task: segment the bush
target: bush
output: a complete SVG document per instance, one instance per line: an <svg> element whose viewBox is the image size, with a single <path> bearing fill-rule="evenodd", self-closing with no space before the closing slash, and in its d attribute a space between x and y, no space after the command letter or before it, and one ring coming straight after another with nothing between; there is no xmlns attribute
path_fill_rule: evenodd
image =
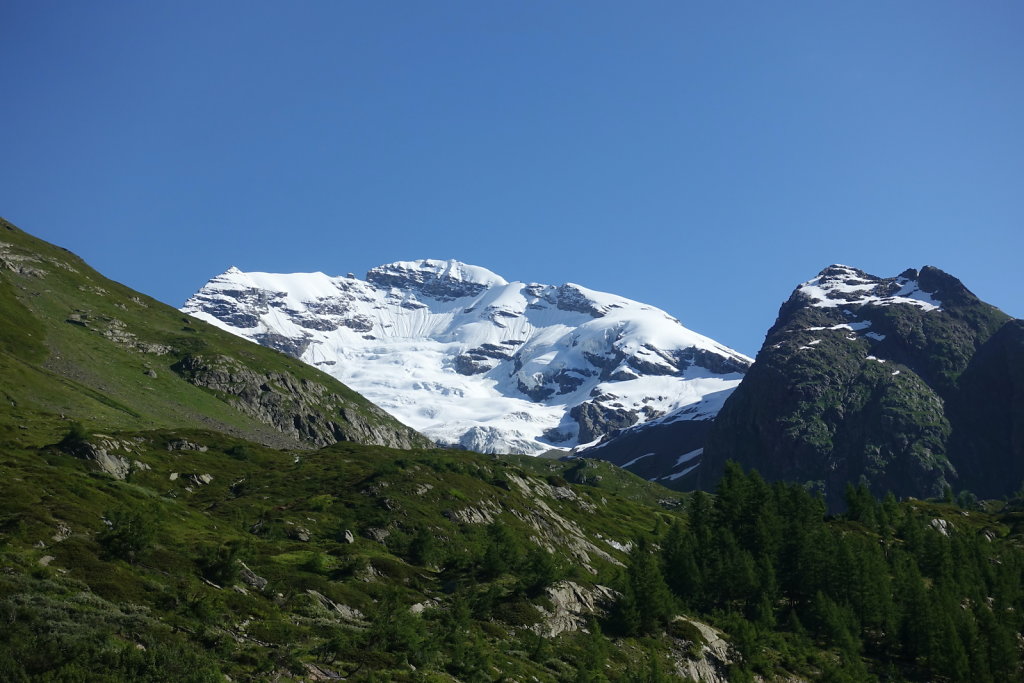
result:
<svg viewBox="0 0 1024 683"><path fill-rule="evenodd" d="M75 421L71 423L68 431L57 446L64 452L73 454L80 450L87 444L90 434L80 422Z"/></svg>
<svg viewBox="0 0 1024 683"><path fill-rule="evenodd" d="M540 622L542 616L538 609L528 601L520 599L499 604L494 611L494 616L501 621L513 626L531 626Z"/></svg>
<svg viewBox="0 0 1024 683"><path fill-rule="evenodd" d="M132 563L152 546L157 529L156 519L148 513L126 506L122 506L106 513L108 524L97 536L97 540L109 555Z"/></svg>
<svg viewBox="0 0 1024 683"><path fill-rule="evenodd" d="M556 487L568 487L568 483L565 478L559 475L555 474L551 474L546 477L546 480L549 485Z"/></svg>
<svg viewBox="0 0 1024 683"><path fill-rule="evenodd" d="M224 451L231 458L242 461L248 461L252 456L252 450L247 445L239 444L230 447Z"/></svg>
<svg viewBox="0 0 1024 683"><path fill-rule="evenodd" d="M683 619L678 619L671 622L668 629L669 635L684 641L688 642L687 655L692 659L696 659L700 657L702 652L702 648L708 643L699 628L690 621Z"/></svg>
<svg viewBox="0 0 1024 683"><path fill-rule="evenodd" d="M212 582L219 585L226 585L233 582L237 578L239 570L238 560L242 550L242 543L234 540L217 546L210 545L202 548L196 563L203 577Z"/></svg>

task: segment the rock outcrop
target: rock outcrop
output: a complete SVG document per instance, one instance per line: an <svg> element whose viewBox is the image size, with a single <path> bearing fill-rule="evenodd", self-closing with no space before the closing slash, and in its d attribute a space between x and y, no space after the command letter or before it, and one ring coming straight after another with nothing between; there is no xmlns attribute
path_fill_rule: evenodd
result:
<svg viewBox="0 0 1024 683"><path fill-rule="evenodd" d="M341 441L352 441L404 449L429 446L429 441L412 430L397 424L389 415L368 403L360 412L339 395L331 393L325 385L296 377L288 373L260 373L227 356L208 356L188 355L173 366L173 370L192 384L214 392L240 411L300 441L323 447Z"/></svg>
<svg viewBox="0 0 1024 683"><path fill-rule="evenodd" d="M605 586L597 585L588 588L569 580L562 580L548 587L545 592L551 608L539 607L542 617L540 621L532 627L535 633L550 638L563 633L584 629L590 617L594 616L601 617L618 596L615 591Z"/></svg>

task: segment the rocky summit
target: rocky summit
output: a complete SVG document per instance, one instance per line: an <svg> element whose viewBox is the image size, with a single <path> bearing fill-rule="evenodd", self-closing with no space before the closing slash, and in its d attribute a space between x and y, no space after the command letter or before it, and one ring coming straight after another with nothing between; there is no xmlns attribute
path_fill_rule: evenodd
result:
<svg viewBox="0 0 1024 683"><path fill-rule="evenodd" d="M392 263L371 269L363 279L312 274L243 273L235 267L212 279L186 303L182 310L253 341L284 351L334 375L403 421L441 443L487 453L504 452L535 454L596 442L611 433L688 408L693 419L705 420L714 415L750 365L751 359L682 326L679 321L655 307L574 284L550 285L508 281L489 270L455 261L422 260Z"/></svg>
<svg viewBox="0 0 1024 683"><path fill-rule="evenodd" d="M880 278L848 266L832 265L798 287L782 306L752 369L726 402L708 436L702 466L694 474L696 487L714 487L728 459L759 470L767 479L809 482L821 488L833 504L840 503L846 483L865 482L876 495L938 497L948 487L990 497L1008 495L1024 480L1024 462L1021 438L1024 388L1022 323L981 301L957 279L933 267L905 271L896 277Z"/></svg>

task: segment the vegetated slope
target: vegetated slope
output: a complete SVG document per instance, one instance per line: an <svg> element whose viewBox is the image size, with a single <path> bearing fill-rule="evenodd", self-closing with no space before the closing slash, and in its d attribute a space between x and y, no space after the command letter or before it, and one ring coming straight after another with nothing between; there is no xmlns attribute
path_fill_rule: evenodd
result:
<svg viewBox="0 0 1024 683"><path fill-rule="evenodd" d="M796 485L767 486L759 477L728 470L715 500L699 493L683 507L680 496L600 461L567 462L451 451L402 451L344 442L316 451L277 451L212 432L158 431L76 435L59 446L37 447L9 441L0 446L0 523L0 680L196 681L331 680L675 680L857 680L907 680L1004 681L1020 676L1021 584L1020 513L964 509L941 503L875 503L865 489L853 492L850 515L827 520L823 502ZM133 463L124 481L111 478L80 454L85 443Z"/></svg>
<svg viewBox="0 0 1024 683"><path fill-rule="evenodd" d="M895 278L879 278L847 266L831 266L797 289L782 307L753 368L719 414L709 436L697 486L713 488L728 458L758 469L767 479L812 482L824 488L831 503L840 503L845 483L865 481L877 497L891 490L899 496L934 497L948 487L972 489L979 497L1001 497L1015 491L1024 477L1024 442L1018 438L1024 421L1020 323L978 299L955 278L933 267L907 271Z"/></svg>
<svg viewBox="0 0 1024 683"><path fill-rule="evenodd" d="M371 269L364 280L313 273L284 274L246 273L234 268L212 279L186 303L182 310L242 336L285 351L333 374L401 419L441 443L483 452L540 453L595 442L609 433L674 412L678 420L706 420L713 416L751 362L747 357L686 328L663 311L635 301L570 284L556 286L508 281L488 270L454 261L421 260L394 263ZM621 464L628 461L609 453L609 459Z"/></svg>
<svg viewBox="0 0 1024 683"><path fill-rule="evenodd" d="M800 671L798 678L832 681L1005 681L1022 679L1022 625L1024 554L1021 545L1021 494L1008 506L1003 503L897 501L891 494L879 502L865 486L845 488L846 514L826 518L824 501L797 484L777 482L770 485L755 472L744 473L736 463L727 463L713 498L698 491L687 505L687 529L672 527L659 542L657 554L666 581L640 580L637 570L629 571L636 598L621 602L617 614L637 632L658 632L674 612L659 605L683 605L689 615L711 615L714 624L728 632L743 661L737 680L750 680L749 672L771 677L781 670ZM635 606L645 604L647 619L640 619Z"/></svg>
<svg viewBox="0 0 1024 683"><path fill-rule="evenodd" d="M8 408L0 419L0 430L17 429L41 414L61 415L104 428L206 427L276 446L321 446L344 440L404 447L428 445L428 441L331 377L279 353L248 343L99 275L74 254L27 235L6 221L0 221L0 309L4 323L0 328L0 369L5 381L0 387L0 397Z"/></svg>
<svg viewBox="0 0 1024 683"><path fill-rule="evenodd" d="M0 450L0 565L0 612L7 618L0 639L0 678L12 681L48 672L58 681L85 674L91 680L220 680L223 672L238 680L309 680L337 674L363 681L375 671L390 680L417 680L429 670L468 680L491 680L500 671L520 677L563 681L583 662L589 637L579 629L613 602L612 584L633 539L679 506L679 497L602 462L567 463L529 458L509 460L463 452L403 451L345 443L314 451L276 451L211 432L160 431L78 435L79 443L39 448L8 442ZM111 478L80 454L85 443L133 463L124 481ZM641 646L628 643L609 660L613 670L624 671L649 656ZM567 478L590 483L571 486Z"/></svg>

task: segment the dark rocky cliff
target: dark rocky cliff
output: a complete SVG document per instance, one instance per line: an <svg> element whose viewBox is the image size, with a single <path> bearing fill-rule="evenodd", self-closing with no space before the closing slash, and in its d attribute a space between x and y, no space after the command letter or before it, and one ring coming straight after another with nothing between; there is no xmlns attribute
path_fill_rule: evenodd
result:
<svg viewBox="0 0 1024 683"><path fill-rule="evenodd" d="M946 486L975 489L978 495L1001 496L1020 485L1022 403L1021 324L971 294L957 279L934 267L906 271L896 278L879 278L846 266L831 266L797 289L783 305L752 368L724 406L709 435L697 481L699 488L714 488L727 459L758 469L768 479L807 482L822 488L833 504L840 504L846 482L866 481L874 492L920 497L940 496Z"/></svg>

